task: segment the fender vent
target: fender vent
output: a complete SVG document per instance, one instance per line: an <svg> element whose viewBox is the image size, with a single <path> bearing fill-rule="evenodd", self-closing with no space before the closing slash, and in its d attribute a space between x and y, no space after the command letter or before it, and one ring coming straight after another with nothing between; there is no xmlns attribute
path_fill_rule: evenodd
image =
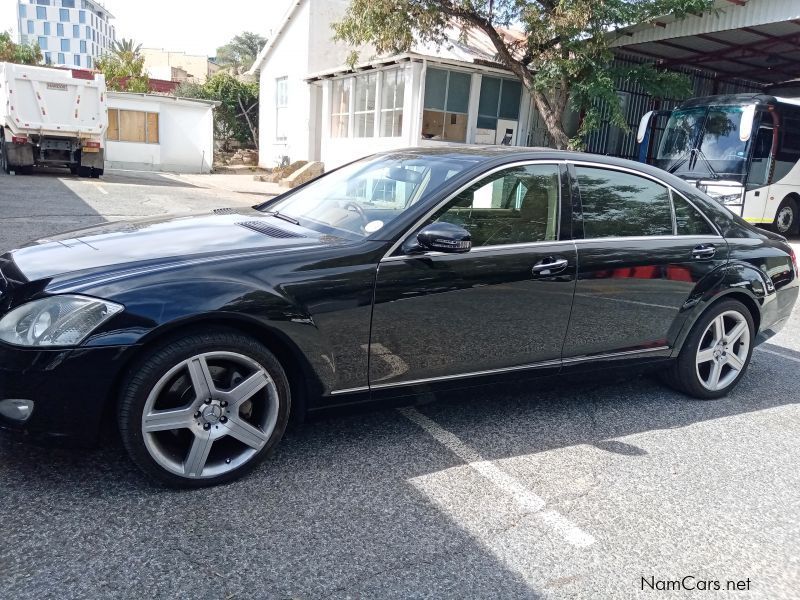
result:
<svg viewBox="0 0 800 600"><path fill-rule="evenodd" d="M218 208L213 210L213 213L219 215L235 214L236 212L237 211L232 208Z"/></svg>
<svg viewBox="0 0 800 600"><path fill-rule="evenodd" d="M264 223L259 221L248 221L237 223L238 225L257 232L270 237L277 238L301 238L306 237L304 235L287 231Z"/></svg>

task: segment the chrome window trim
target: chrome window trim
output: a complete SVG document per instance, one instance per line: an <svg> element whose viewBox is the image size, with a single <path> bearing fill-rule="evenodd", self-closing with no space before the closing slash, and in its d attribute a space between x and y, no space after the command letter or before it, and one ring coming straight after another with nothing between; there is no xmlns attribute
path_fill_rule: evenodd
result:
<svg viewBox="0 0 800 600"><path fill-rule="evenodd" d="M408 258L407 255L392 257L392 255L410 235L414 231L423 224L434 214L464 191L479 181L500 171L520 166L539 165L551 165L558 166L568 164L568 160L538 159L527 159L503 164L481 174L449 195L426 213L402 234L398 239L389 249L380 262L390 259ZM562 195L562 177L559 170L559 188L558 192L559 198L558 232L556 236L560 235L560 230ZM413 257L451 254L453 253L422 253ZM554 243L561 240L553 240L538 242L530 242L525 244L543 244ZM495 249L507 247L511 245L497 245L493 246L485 246L485 248ZM467 254L473 252L478 248L472 248Z"/></svg>
<svg viewBox="0 0 800 600"><path fill-rule="evenodd" d="M707 239L711 237L723 239L722 236L704 235L687 235L683 236L671 235L661 235L657 236L615 236L592 238L588 238L573 240L576 245L583 245L596 242L611 241L617 242L622 241L637 241L660 240L685 240L696 239L700 240Z"/></svg>
<svg viewBox="0 0 800 600"><path fill-rule="evenodd" d="M723 238L718 229L697 206L671 185L655 176L650 174L623 166L611 165L586 161L574 161L566 161L573 165L619 171L642 177L655 182L667 188L671 193L678 194L681 198L687 201L711 226L716 233L718 237ZM673 220L674 226L674 237L682 239L693 236L682 236L677 234L677 222ZM670 196L670 202L671 210L674 215L674 208L671 195ZM636 236L648 238L661 237L665 236ZM590 239L610 239L608 238L587 238Z"/></svg>
<svg viewBox="0 0 800 600"><path fill-rule="evenodd" d="M557 240L548 242L546 241L521 243L501 245L492 245L476 247L465 253L449 253L434 251L410 255L399 255L384 257L380 263L422 258L446 256L468 256L477 253L496 251L522 249L534 247L540 247L543 245L574 245L575 240Z"/></svg>
<svg viewBox="0 0 800 600"><path fill-rule="evenodd" d="M526 370L530 370L583 362L658 352L671 349L668 345L658 347L616 352L585 356L574 357L558 360L543 361L521 365L471 372L396 382L384 383L330 391L332 396L374 390L452 380Z"/></svg>

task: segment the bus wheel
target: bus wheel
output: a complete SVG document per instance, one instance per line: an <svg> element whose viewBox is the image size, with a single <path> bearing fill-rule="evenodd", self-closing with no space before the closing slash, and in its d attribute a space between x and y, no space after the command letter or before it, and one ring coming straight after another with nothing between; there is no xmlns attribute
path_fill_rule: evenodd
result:
<svg viewBox="0 0 800 600"><path fill-rule="evenodd" d="M785 198L777 210L773 226L774 231L782 235L788 235L796 232L798 220L798 206L796 201L792 198Z"/></svg>

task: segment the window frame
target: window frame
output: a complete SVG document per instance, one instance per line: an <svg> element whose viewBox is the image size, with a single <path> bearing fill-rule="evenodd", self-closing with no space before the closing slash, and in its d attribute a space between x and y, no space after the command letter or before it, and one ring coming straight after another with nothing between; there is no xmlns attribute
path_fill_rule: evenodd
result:
<svg viewBox="0 0 800 600"><path fill-rule="evenodd" d="M439 66L429 66L425 74L422 98L422 112L420 116L422 120L420 124L419 139L429 142L458 143L456 144L469 144L470 132L469 116L470 114L469 97L467 102L466 112L452 111L448 110L448 105L450 90L450 79L451 73L456 73L466 75L469 81L469 96L472 94L473 80L473 72L469 71L465 69L453 68L448 65ZM442 109L434 108L427 108L425 100L428 84L427 79L429 70L446 72L447 76L445 82L445 91ZM424 120L424 115L426 111L435 112L440 112L443 116L441 134L441 138L437 140L432 138L424 138L421 125ZM466 120L464 141L459 140L445 139L444 135L447 128L447 120L449 115L463 115Z"/></svg>
<svg viewBox="0 0 800 600"><path fill-rule="evenodd" d="M590 161L571 161L567 161L569 174L573 190L577 190L577 194L573 198L573 232L576 242L596 242L612 240L682 239L694 237L707 237L723 238L717 227L697 205L671 185L657 177L641 171L625 167ZM642 236L613 236L593 238L585 238L583 207L580 188L576 170L577 166L584 167L602 169L620 172L643 178L654 182L666 188L669 194L669 202L672 221L672 234L668 235ZM715 233L707 235L678 235L677 230L677 223L673 198L673 194L677 194L705 219Z"/></svg>
<svg viewBox="0 0 800 600"><path fill-rule="evenodd" d="M283 130L279 124L282 122L281 115L288 112L289 102L289 89L288 76L275 77L275 142L286 142L288 139L288 123L284 120ZM281 97L281 85L283 88L283 94Z"/></svg>
<svg viewBox="0 0 800 600"><path fill-rule="evenodd" d="M136 110L116 108L108 108L109 120L109 126L106 132L106 137L107 141L118 143L147 144L145 145L160 145L160 113L156 112ZM144 115L144 141L128 140L121 139L121 118L120 113L124 111L129 112L140 113ZM156 115L156 133L157 141L153 142L147 140L151 139L149 128L150 115ZM110 114L116 111L116 130L117 134L116 139L111 138L107 135L111 130L111 121Z"/></svg>
<svg viewBox="0 0 800 600"><path fill-rule="evenodd" d="M434 215L468 189L483 180L501 171L519 167L524 167L537 165L552 166L558 170L559 178L559 195L556 239L512 244L505 244L478 246L459 256L468 256L473 253L549 245L572 244L576 241L564 227L564 201L571 202L572 198L572 181L573 177L569 170L562 168L569 164L563 160L543 159L524 159L505 163L486 170L473 177L467 182L459 187L433 206L402 232L379 262L388 262L398 260L407 260L410 256L403 254L394 254L413 236L417 234L420 229ZM433 251L423 253L424 256L455 256L451 254Z"/></svg>

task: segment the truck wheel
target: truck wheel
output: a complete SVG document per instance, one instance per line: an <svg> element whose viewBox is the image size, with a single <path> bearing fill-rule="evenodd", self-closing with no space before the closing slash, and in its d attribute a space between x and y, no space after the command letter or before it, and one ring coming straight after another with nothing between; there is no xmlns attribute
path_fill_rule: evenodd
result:
<svg viewBox="0 0 800 600"><path fill-rule="evenodd" d="M78 173L78 166L76 165L69 165L69 170L72 175L77 175Z"/></svg>
<svg viewBox="0 0 800 600"><path fill-rule="evenodd" d="M87 167L82 166L78 167L78 173L79 177L84 177L84 178L92 176L91 175L91 171L92 171L91 167Z"/></svg>
<svg viewBox="0 0 800 600"><path fill-rule="evenodd" d="M785 198L777 210L772 228L775 232L784 235L790 235L796 232L798 221L798 206L796 201L791 198Z"/></svg>
<svg viewBox="0 0 800 600"><path fill-rule="evenodd" d="M29 165L24 165L26 166L17 166L15 169L17 174L27 175L31 175L33 172L33 166Z"/></svg>
<svg viewBox="0 0 800 600"><path fill-rule="evenodd" d="M5 144L2 138L0 138L0 169L4 174L10 174L10 170L5 150Z"/></svg>
<svg viewBox="0 0 800 600"><path fill-rule="evenodd" d="M95 167L91 168L91 178L95 178L95 179L99 178L103 175L104 169L102 168L93 168Z"/></svg>

